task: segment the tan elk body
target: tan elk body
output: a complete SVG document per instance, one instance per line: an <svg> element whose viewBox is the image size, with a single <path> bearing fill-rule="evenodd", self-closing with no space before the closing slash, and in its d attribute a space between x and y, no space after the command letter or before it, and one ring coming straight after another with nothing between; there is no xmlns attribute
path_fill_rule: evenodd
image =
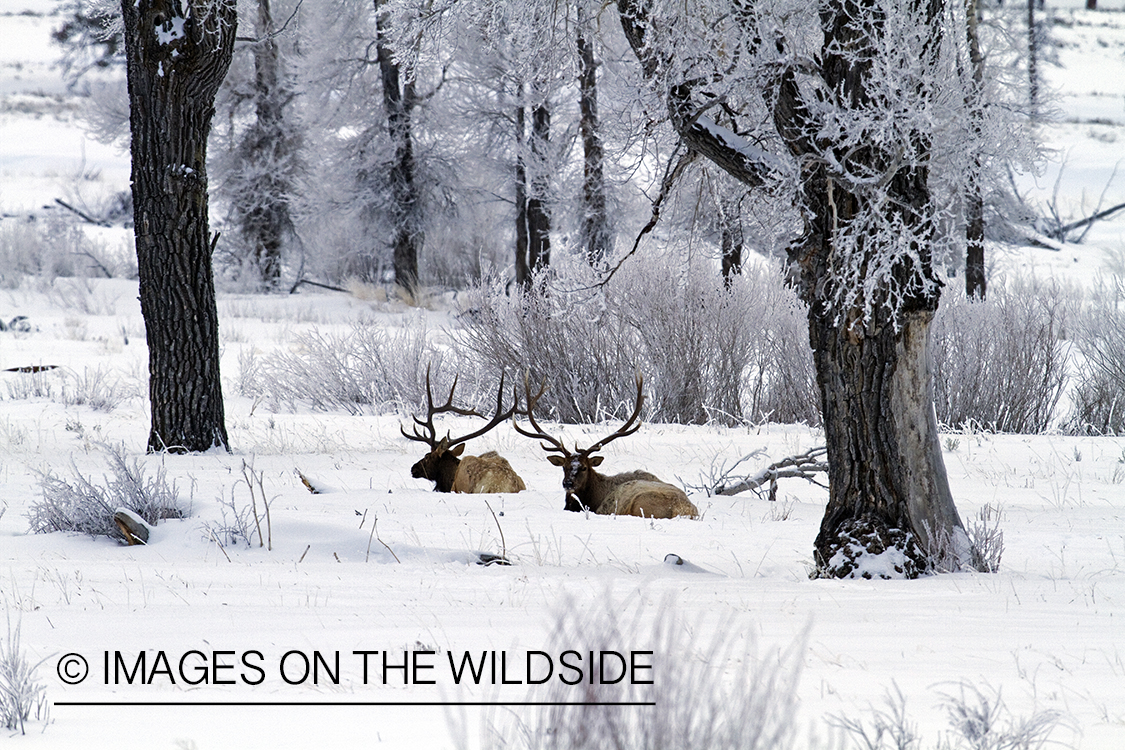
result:
<svg viewBox="0 0 1125 750"><path fill-rule="evenodd" d="M527 391L527 417L535 432L522 429L517 422L514 428L523 435L546 441L542 446L544 450L560 455L548 455L548 461L564 470L563 485L566 495L565 509L573 511L589 510L600 515L629 515L649 518L698 517L698 510L682 490L661 480L649 472L638 470L606 476L595 469L603 462L603 456L591 455L614 439L633 434L641 427L638 420L643 402L643 378L638 377L636 406L633 413L620 429L586 449L567 450L560 441L545 433L535 420L533 412L534 406L542 391L534 397Z"/></svg>
<svg viewBox="0 0 1125 750"><path fill-rule="evenodd" d="M456 384L456 377L445 404L435 407L431 390L429 370L427 370L428 413L425 422L415 416L413 434L409 434L400 425L400 430L406 438L428 444L431 451L411 467L411 477L428 479L435 482L434 490L440 492L475 493L515 493L526 489L525 483L512 468L507 460L493 450L478 456L462 456L467 441L484 434L511 416L516 408L514 396L512 408L505 410L503 406L504 377L501 377L497 400L496 413L485 427L461 438L444 437L438 440L433 422L434 415L445 412L484 417L476 411L452 406L452 402Z"/></svg>

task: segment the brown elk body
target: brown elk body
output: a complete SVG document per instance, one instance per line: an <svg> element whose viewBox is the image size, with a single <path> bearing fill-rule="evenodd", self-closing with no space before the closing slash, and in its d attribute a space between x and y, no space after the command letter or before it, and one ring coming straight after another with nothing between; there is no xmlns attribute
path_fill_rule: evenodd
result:
<svg viewBox="0 0 1125 750"><path fill-rule="evenodd" d="M415 417L416 426L411 435L400 426L401 433L409 439L427 443L430 447L429 453L411 467L411 477L428 479L435 482L434 490L440 492L479 493L515 493L526 489L525 483L512 468L507 460L494 451L477 456L462 456L467 441L482 435L510 417L515 412L515 404L508 410L503 409L503 395L504 379L502 375L498 392L496 413L485 427L461 438L444 437L438 440L433 422L434 414L446 412L484 417L475 411L452 406L453 393L456 387L456 378L445 405L434 407L428 369L427 372L428 415L425 421ZM424 432L417 430L420 425Z"/></svg>
<svg viewBox="0 0 1125 750"><path fill-rule="evenodd" d="M637 377L637 399L634 413L619 430L586 449L567 450L562 443L544 432L535 421L533 411L535 402L542 393L534 396L527 390L527 416L535 432L528 431L515 424L516 430L526 436L544 440L543 449L560 455L548 455L548 461L564 470L563 487L566 492L565 510L576 511L589 510L600 515L630 515L651 518L672 518L677 516L698 517L698 510L682 490L661 480L651 473L639 470L606 476L595 469L603 462L603 457L592 454L614 439L632 434L640 427L638 419L643 401L643 378Z"/></svg>

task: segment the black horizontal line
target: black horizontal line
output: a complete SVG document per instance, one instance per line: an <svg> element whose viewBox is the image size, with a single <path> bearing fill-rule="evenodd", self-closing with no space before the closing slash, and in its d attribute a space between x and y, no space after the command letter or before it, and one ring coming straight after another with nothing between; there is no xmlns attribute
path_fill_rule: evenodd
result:
<svg viewBox="0 0 1125 750"><path fill-rule="evenodd" d="M592 702L540 701L57 701L52 705L67 707L295 707L299 706L356 707L439 707L454 706L477 707L560 706L611 707L656 706L655 701Z"/></svg>

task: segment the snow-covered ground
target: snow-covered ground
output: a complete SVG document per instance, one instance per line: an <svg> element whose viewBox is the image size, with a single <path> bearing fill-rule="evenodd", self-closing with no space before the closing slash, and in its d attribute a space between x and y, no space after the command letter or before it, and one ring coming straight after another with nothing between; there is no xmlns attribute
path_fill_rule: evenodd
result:
<svg viewBox="0 0 1125 750"><path fill-rule="evenodd" d="M429 705L312 705L348 703L449 704L538 700L544 693L519 683L528 651L650 650L654 636L649 622L671 623L702 649L715 637L752 640L760 661L713 663L712 681L767 672L777 649L797 648L799 723L825 738L825 716L866 717L897 690L929 747L947 725L941 699L968 685L1001 697L1014 718L1057 710L1063 719L1053 738L1081 748L1125 748L1125 438L951 434L943 439L950 480L963 519L974 519L985 505L1000 508L1005 549L1000 573L940 575L916 581L809 581L806 571L827 493L800 480L783 481L776 504L755 495L692 498L704 513L700 520L590 517L562 511L561 472L545 462L540 447L504 426L469 446L471 451L500 450L529 485L520 495L439 495L409 472L420 451L398 433L402 416L269 413L263 404L231 395L226 412L234 454L145 457L147 356L135 282L63 280L0 290L0 319L28 315L33 331L0 333L0 368L50 363L60 369L36 375L0 373L0 601L47 690L51 717L11 743L36 748L144 748L453 747L460 738L475 744L482 714L504 719L506 711L469 705L467 737L451 729L460 709ZM0 0L0 212L11 218L34 213L81 186L95 196L127 188L127 157L84 137L47 43L49 0ZM1096 14L1073 5L1072 24L1055 28L1061 66L1046 69L1069 117L1047 129L1047 139L1068 155L1059 201L1079 216L1089 211L1125 155L1125 14L1120 3L1102 1ZM162 468L192 509L189 518L158 524L147 547L122 547L104 538L28 533L27 511L40 496L40 471L72 481L76 471L99 482L109 471L104 444L120 444L153 475ZM804 426L733 428L649 424L606 449L606 470L646 469L694 485L715 466L761 449L754 468L817 445L822 437ZM360 317L398 323L399 307L335 294L284 297L220 296L225 392L235 394L240 351L285 349L303 329L341 330ZM996 272L1029 267L1082 279L1101 263L1103 250L1125 247L1125 216L1120 215L1065 252L1008 249ZM241 509L251 501L243 464L252 464L271 503L271 549L217 544L206 528L223 525L224 503ZM119 404L107 412L68 403L78 378L100 375L121 388ZM506 654L509 671L456 685L449 665L468 652ZM620 634L553 635L560 617L576 627L606 606L639 624ZM653 666L657 679L675 681L690 653L660 654ZM590 443L614 426L560 427L563 434ZM423 666L406 686L400 668L382 674L383 663L402 665L407 653ZM130 672L144 651L146 679L128 684L116 662L117 651ZM302 679L316 651L339 670ZM552 699L583 701L585 688L559 682ZM1103 203L1125 202L1124 162ZM508 554L513 566L477 566L479 552ZM77 703L164 702L209 705L73 706ZM1053 193L1055 165L1038 179L1044 201ZM90 675L72 686L79 661L85 658ZM296 471L325 491L310 495ZM621 707L642 717L662 707ZM689 564L665 564L670 553Z"/></svg>

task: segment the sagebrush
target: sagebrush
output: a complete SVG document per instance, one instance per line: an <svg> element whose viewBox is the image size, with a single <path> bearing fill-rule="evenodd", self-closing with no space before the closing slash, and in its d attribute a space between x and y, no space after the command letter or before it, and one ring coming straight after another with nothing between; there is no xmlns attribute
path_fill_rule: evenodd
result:
<svg viewBox="0 0 1125 750"><path fill-rule="evenodd" d="M115 511L120 508L131 510L152 526L164 519L186 517L189 509L178 495L175 485L167 482L165 469L161 466L149 477L138 459L128 459L124 445L104 446L110 475L104 478L104 484L97 483L72 464L72 480L63 479L47 469L39 474L42 497L30 505L28 515L31 533L45 533L65 531L124 539L113 518Z"/></svg>

